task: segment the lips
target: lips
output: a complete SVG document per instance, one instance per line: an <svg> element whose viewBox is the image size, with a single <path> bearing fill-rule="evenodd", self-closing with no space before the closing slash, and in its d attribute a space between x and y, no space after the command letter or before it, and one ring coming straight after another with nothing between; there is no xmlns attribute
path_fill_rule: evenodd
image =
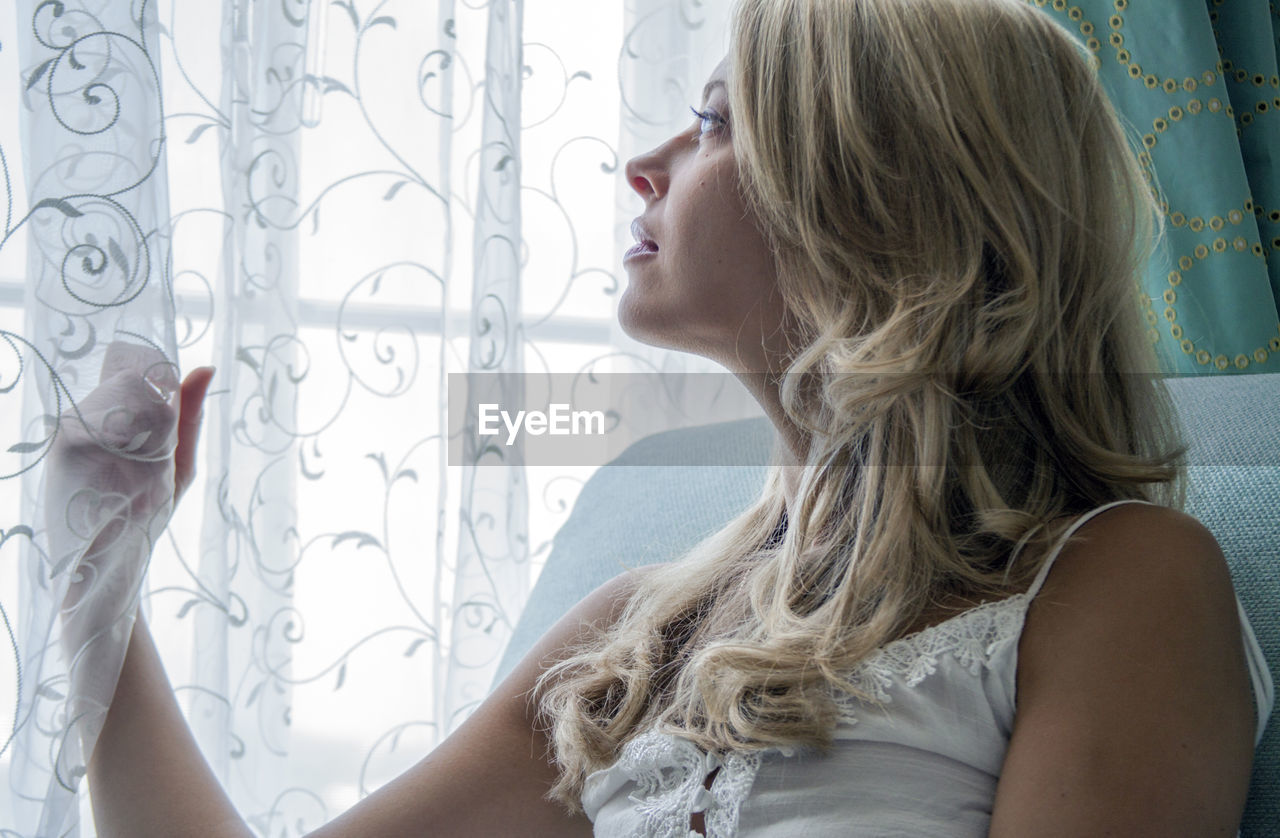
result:
<svg viewBox="0 0 1280 838"><path fill-rule="evenodd" d="M635 218L631 225L631 230L633 237L637 240L637 245L629 250L628 253L639 252L657 252L659 249L657 244L653 237L644 226L639 218Z"/></svg>
<svg viewBox="0 0 1280 838"><path fill-rule="evenodd" d="M642 242L632 247L624 254L623 259L624 262L640 256L655 254L658 248L651 242Z"/></svg>

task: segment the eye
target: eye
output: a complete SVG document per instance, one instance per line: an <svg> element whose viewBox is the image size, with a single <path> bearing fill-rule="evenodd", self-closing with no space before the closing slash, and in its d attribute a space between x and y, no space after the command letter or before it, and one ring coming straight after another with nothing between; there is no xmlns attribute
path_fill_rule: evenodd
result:
<svg viewBox="0 0 1280 838"><path fill-rule="evenodd" d="M700 140L702 136L706 135L725 123L724 118L719 115L715 110L708 109L704 112L700 112L691 106L690 109L698 120L701 122L700 131L694 142ZM708 123L712 124L708 128Z"/></svg>

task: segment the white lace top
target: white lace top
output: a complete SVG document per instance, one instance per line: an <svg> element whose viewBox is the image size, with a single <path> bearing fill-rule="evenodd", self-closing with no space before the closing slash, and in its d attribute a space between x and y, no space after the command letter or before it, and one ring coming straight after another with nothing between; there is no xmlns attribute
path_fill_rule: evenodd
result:
<svg viewBox="0 0 1280 838"><path fill-rule="evenodd" d="M743 835L753 838L824 838L828 836L986 836L996 787L1013 725L1017 646L1028 604L1040 589L1066 538L1095 514L1125 500L1092 509L1070 526L1027 592L967 610L950 619L887 644L858 667L859 684L885 705L882 709L850 698L843 706L834 748L825 756L799 749L770 749L718 758L681 738L652 731L637 736L624 747L616 763L587 777L582 802L597 837L619 838L692 838L691 815L702 811L707 838ZM1257 742L1272 710L1274 685L1245 613L1237 600L1257 708ZM718 768L709 789L703 783Z"/></svg>

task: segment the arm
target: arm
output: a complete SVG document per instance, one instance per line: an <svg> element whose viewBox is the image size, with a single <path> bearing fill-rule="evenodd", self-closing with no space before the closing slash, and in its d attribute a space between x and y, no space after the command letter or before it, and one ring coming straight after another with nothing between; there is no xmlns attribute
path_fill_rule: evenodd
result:
<svg viewBox="0 0 1280 838"><path fill-rule="evenodd" d="M142 616L136 613L115 691L100 698L112 700L86 767L96 825L99 835L246 836L251 834L239 819L200 753L180 711ZM108 347L99 386L80 405L88 420L70 424L60 443L50 481L62 480L73 489L87 482L93 488L127 495L133 509L123 515L144 521L161 512L171 492L175 503L191 480L202 405L213 369L203 368L192 373L182 385L179 415L175 416L166 398L158 398L143 380L142 373L169 372L162 356L146 348L115 342ZM84 554L83 581L72 581L62 608L62 640L69 654L92 656L86 633L100 631L104 619L114 619L121 591L135 591L145 565L125 565L135 557L115 554L113 543L121 530L113 520ZM94 432L106 437L145 428L160 447L166 445L177 419L178 443L172 462L157 458L135 462L98 447ZM123 406L136 425L106 432L111 413ZM173 800L189 800L191 810L182 821L169 818ZM117 563L94 567L99 560Z"/></svg>
<svg viewBox="0 0 1280 838"><path fill-rule="evenodd" d="M542 797L556 779L546 737L533 728L534 710L526 699L539 674L582 636L587 625L614 621L634 587L636 573L626 573L600 587L561 619L466 722L422 761L330 823L309 834L314 838L420 838L426 832L440 836L508 835L535 836L591 835L591 823L581 814L572 817ZM186 724L143 620L139 615L112 705L88 769L96 825L102 838L164 836L168 838L245 838L251 834L207 765Z"/></svg>
<svg viewBox="0 0 1280 838"><path fill-rule="evenodd" d="M97 833L104 838L119 836L172 836L176 838L243 838L253 835L235 810L202 755L184 719L141 613L137 615L125 660L109 712L88 766L88 779Z"/></svg>
<svg viewBox="0 0 1280 838"><path fill-rule="evenodd" d="M1233 587L1224 556L1209 530L1189 515L1160 507L1128 505L1103 513L1080 528L1090 540L1062 553L1030 610L1019 646L1016 720L996 795L990 836L1186 836L1235 835L1243 811L1251 769L1255 723Z"/></svg>

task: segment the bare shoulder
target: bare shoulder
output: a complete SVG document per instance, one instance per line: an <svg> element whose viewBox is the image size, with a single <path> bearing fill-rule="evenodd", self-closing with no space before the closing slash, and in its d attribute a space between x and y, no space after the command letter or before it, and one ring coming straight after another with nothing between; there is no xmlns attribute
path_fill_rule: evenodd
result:
<svg viewBox="0 0 1280 838"><path fill-rule="evenodd" d="M1170 508L1143 504L1125 504L1100 512L1076 530L1077 538L1062 551L1029 611L1024 639L1031 655L1044 644L1053 644L1055 632L1041 629L1064 629L1058 623L1086 618L1101 630L1121 628L1185 632L1190 624L1201 630L1212 626L1238 634L1234 589L1226 559L1213 533L1192 515Z"/></svg>
<svg viewBox="0 0 1280 838"><path fill-rule="evenodd" d="M1126 503L1100 513L1076 530L1081 538L1062 551L1028 612L1018 651L1014 729L998 789L991 834L1234 835L1242 811L1251 767L1254 719L1234 590L1225 557L1212 533L1192 515L1162 507Z"/></svg>
<svg viewBox="0 0 1280 838"><path fill-rule="evenodd" d="M1106 574L1117 582L1129 576L1148 584L1157 582L1155 571L1162 570L1173 575L1172 582L1186 575L1211 577L1230 585L1229 569L1221 549L1211 531L1195 517L1175 509L1145 504L1123 504L1098 513L1076 530L1077 539L1063 551L1046 581L1044 592L1070 589L1076 577Z"/></svg>
<svg viewBox="0 0 1280 838"><path fill-rule="evenodd" d="M667 564L657 564L629 569L611 578L582 599L544 635L514 669L508 679L512 684L503 686L531 685L542 671L570 653L588 632L609 627L618 619L643 579L650 573Z"/></svg>

